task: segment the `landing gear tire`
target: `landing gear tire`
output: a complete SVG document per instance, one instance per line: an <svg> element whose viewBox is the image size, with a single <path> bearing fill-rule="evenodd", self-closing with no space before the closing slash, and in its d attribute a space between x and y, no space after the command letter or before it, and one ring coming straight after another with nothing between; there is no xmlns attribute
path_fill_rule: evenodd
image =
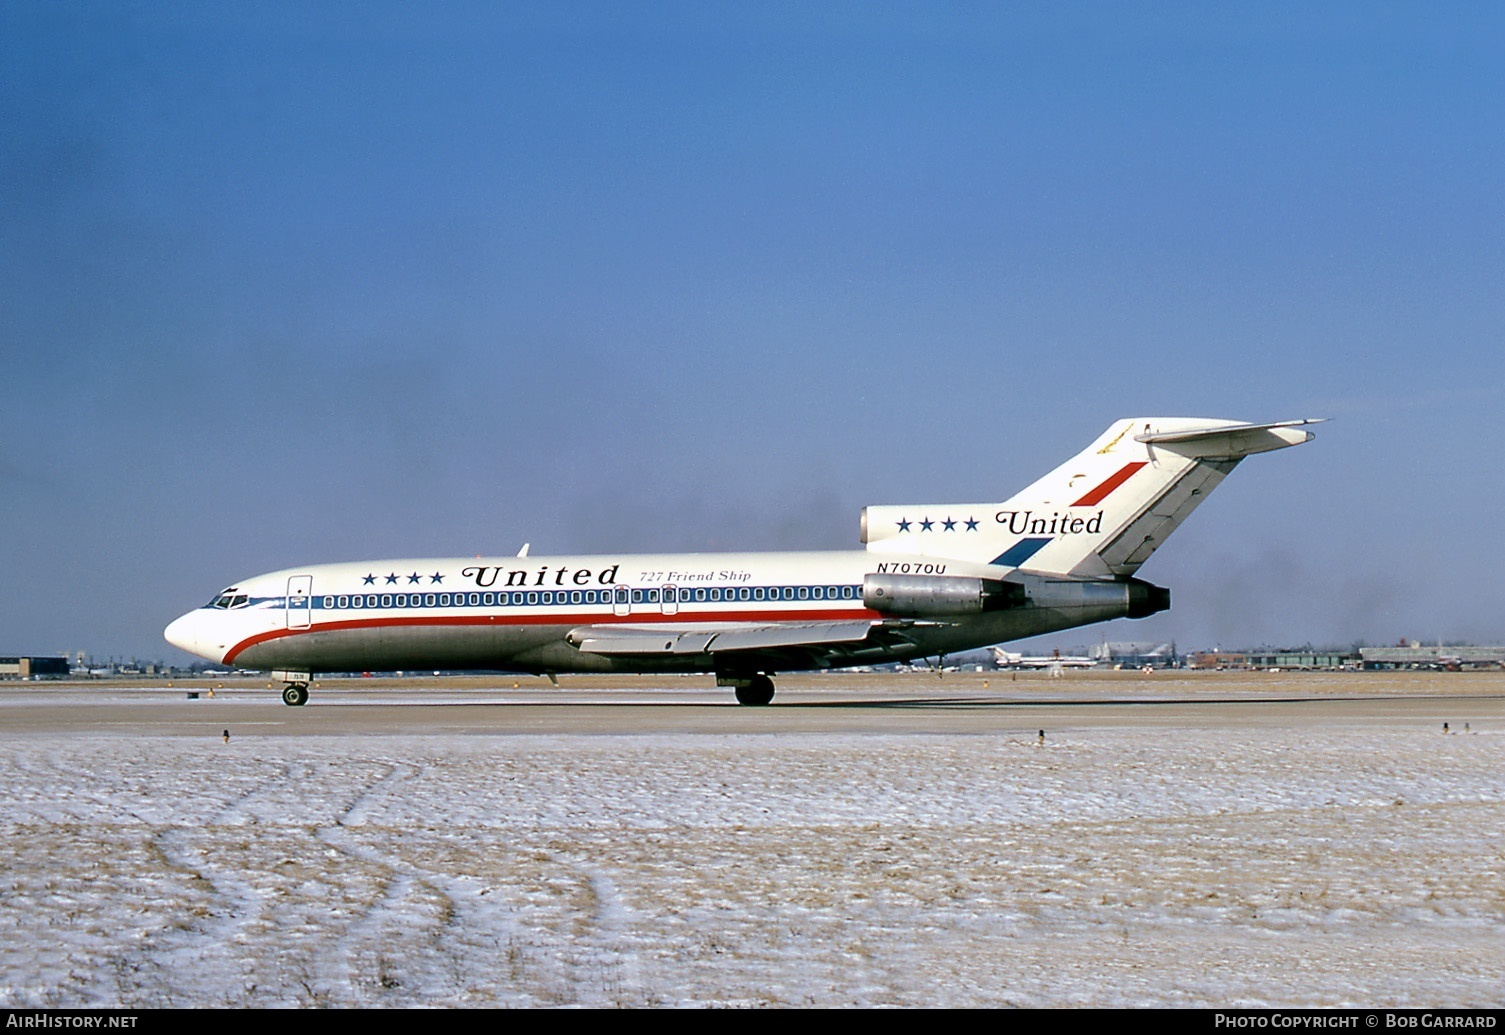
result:
<svg viewBox="0 0 1505 1035"><path fill-rule="evenodd" d="M747 685L736 687L735 693L738 703L745 706L765 706L771 703L775 693L775 688L772 680L767 675L757 675L752 678Z"/></svg>
<svg viewBox="0 0 1505 1035"><path fill-rule="evenodd" d="M294 683L286 686L281 693L284 704L291 706L304 706L308 699L308 689L306 684Z"/></svg>

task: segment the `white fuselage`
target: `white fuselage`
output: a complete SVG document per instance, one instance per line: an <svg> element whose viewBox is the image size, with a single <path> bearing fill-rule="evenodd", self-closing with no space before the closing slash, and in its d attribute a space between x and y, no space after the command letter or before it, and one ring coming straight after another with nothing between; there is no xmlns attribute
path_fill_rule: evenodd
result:
<svg viewBox="0 0 1505 1035"><path fill-rule="evenodd" d="M246 579L168 626L166 638L176 646L219 664L255 669L317 672L432 668L545 672L614 671L712 671L718 666L710 652L634 653L626 657L579 650L567 638L576 629L745 630L779 625L885 621L885 615L863 602L864 582L871 575L1001 578L1013 569L941 558L849 552L531 557L410 560L316 565ZM783 669L897 660L961 650L1116 616L1096 607L1027 607L940 623L909 623L902 641L849 650L848 659L824 658L803 665L782 654Z"/></svg>

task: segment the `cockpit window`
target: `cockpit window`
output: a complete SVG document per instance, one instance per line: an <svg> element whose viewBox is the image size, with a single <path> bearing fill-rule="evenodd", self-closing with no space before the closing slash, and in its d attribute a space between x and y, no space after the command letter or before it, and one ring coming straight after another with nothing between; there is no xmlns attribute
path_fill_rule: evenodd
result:
<svg viewBox="0 0 1505 1035"><path fill-rule="evenodd" d="M206 606L218 609L232 609L246 606L248 602L248 594L238 593L234 586L219 595Z"/></svg>

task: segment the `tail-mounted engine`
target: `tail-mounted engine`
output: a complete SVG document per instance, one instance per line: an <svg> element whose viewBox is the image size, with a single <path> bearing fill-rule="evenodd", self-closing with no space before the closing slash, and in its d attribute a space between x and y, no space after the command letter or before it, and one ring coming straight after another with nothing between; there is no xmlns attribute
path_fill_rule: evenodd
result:
<svg viewBox="0 0 1505 1035"><path fill-rule="evenodd" d="M975 577L869 574L864 578L863 603L883 615L911 618L946 618L1026 608L1092 614L1091 622L1120 617L1142 618L1170 608L1170 591L1138 579L1094 580L1062 579L1019 572L1004 580Z"/></svg>
<svg viewBox="0 0 1505 1035"><path fill-rule="evenodd" d="M868 607L883 614L904 617L941 617L978 614L1022 606L1027 602L1024 586L1002 580L973 577L870 574L864 578L863 603Z"/></svg>

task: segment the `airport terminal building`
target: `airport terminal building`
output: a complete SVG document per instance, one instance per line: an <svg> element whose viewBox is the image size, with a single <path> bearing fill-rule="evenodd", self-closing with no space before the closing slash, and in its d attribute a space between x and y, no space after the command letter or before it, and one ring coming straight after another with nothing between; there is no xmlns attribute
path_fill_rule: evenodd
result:
<svg viewBox="0 0 1505 1035"><path fill-rule="evenodd" d="M60 678L69 676L70 669L68 658L59 656L0 656L0 679Z"/></svg>
<svg viewBox="0 0 1505 1035"><path fill-rule="evenodd" d="M1351 652L1306 649L1235 651L1210 651L1193 653L1188 664L1188 668L1203 670L1249 669L1264 670L1338 670L1359 668L1361 655Z"/></svg>
<svg viewBox="0 0 1505 1035"><path fill-rule="evenodd" d="M1363 668L1367 670L1394 669L1414 669L1455 670L1505 667L1505 646L1429 645L1413 644L1390 647L1361 648Z"/></svg>

